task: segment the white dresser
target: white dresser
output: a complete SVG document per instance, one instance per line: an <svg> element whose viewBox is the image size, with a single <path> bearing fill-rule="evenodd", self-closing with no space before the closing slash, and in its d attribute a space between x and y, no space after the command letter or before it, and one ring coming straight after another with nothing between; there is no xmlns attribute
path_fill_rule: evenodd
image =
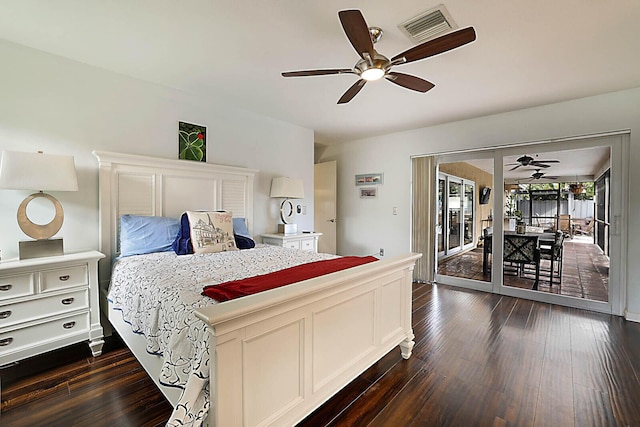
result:
<svg viewBox="0 0 640 427"><path fill-rule="evenodd" d="M85 251L58 256L21 260L0 261L0 366L55 349L78 342L87 341L94 356L100 355L104 344L102 327L100 321L97 263L104 255L96 251Z"/></svg>
<svg viewBox="0 0 640 427"><path fill-rule="evenodd" d="M262 242L266 244L280 246L289 248L298 249L317 252L318 248L318 240L322 233L298 233L296 234L261 234Z"/></svg>

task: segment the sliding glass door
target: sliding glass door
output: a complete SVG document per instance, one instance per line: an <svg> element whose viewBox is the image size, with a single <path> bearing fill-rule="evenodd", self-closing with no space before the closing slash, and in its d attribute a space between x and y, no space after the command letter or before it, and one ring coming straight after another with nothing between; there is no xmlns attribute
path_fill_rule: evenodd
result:
<svg viewBox="0 0 640 427"><path fill-rule="evenodd" d="M545 143L476 152L436 156L438 182L437 241L438 254L435 278L438 282L563 305L620 314L623 306L625 276L621 261L626 247L625 220L628 167L625 154L630 139L625 133L599 137L578 139L550 144ZM491 188L491 200L485 205L479 203L479 196ZM480 170L488 175L484 182L470 181L459 175L481 177Z"/></svg>
<svg viewBox="0 0 640 427"><path fill-rule="evenodd" d="M463 211L463 248L468 248L473 246L475 235L475 226L474 228L475 220L475 185L466 181L464 184L464 192L462 200Z"/></svg>
<svg viewBox="0 0 640 427"><path fill-rule="evenodd" d="M475 211L474 207L475 199L475 184L471 181L466 180L447 174L440 174L438 181L437 245L439 257L447 257L473 247L475 235Z"/></svg>
<svg viewBox="0 0 640 427"><path fill-rule="evenodd" d="M452 254L462 250L461 235L462 209L462 181L449 176L448 181L448 192L446 196L447 204L447 220L446 229L448 230L447 237L448 244L447 247L448 249L447 254Z"/></svg>

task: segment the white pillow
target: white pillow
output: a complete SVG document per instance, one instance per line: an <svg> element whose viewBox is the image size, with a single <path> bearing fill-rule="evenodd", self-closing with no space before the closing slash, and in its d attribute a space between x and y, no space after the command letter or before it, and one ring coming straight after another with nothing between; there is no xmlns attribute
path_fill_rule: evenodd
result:
<svg viewBox="0 0 640 427"><path fill-rule="evenodd" d="M238 251L234 237L232 212L227 211L210 211L206 212L190 211L186 211L189 220L191 241L193 246L194 253L205 253L231 251Z"/></svg>

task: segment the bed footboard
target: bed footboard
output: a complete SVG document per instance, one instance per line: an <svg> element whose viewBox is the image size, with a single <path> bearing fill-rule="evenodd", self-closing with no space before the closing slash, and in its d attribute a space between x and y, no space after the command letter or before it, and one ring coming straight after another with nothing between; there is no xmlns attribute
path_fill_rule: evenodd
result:
<svg viewBox="0 0 640 427"><path fill-rule="evenodd" d="M411 323L412 272L416 261L422 254L408 254L338 272L280 288L208 307L197 312L197 316L208 323L211 336L211 407L208 425L216 426L292 425L301 420L396 346L400 346L403 358L409 358L414 344Z"/></svg>

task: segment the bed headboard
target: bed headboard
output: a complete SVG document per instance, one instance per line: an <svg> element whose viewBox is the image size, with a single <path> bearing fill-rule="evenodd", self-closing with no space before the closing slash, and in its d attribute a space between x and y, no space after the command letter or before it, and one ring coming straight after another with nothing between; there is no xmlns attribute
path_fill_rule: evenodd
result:
<svg viewBox="0 0 640 427"><path fill-rule="evenodd" d="M178 218L185 210L228 210L233 212L233 216L246 218L249 231L253 235L253 182L257 170L184 160L174 160L135 155L97 151L92 152L99 162L99 194L100 250L106 257L100 264L100 282L109 281L112 259L118 254L119 219L121 215L128 214L171 217Z"/></svg>

